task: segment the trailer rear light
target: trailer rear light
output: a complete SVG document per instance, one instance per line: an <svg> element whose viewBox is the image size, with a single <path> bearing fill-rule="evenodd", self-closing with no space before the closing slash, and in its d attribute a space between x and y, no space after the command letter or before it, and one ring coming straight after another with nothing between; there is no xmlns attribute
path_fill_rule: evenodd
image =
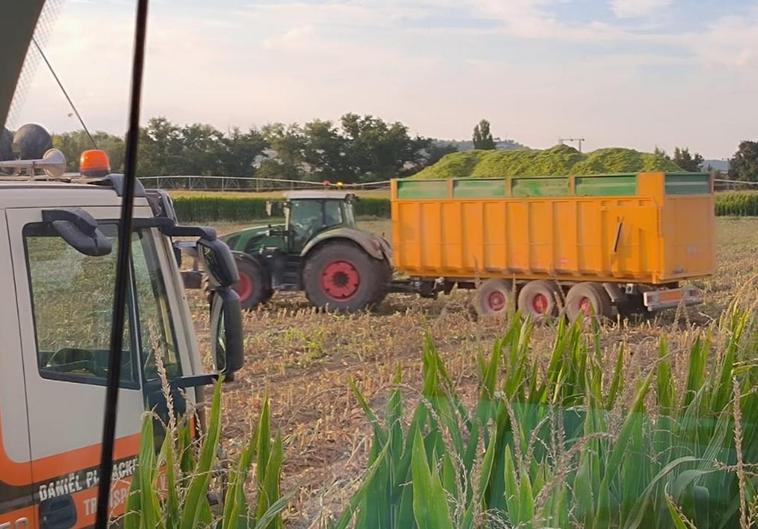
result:
<svg viewBox="0 0 758 529"><path fill-rule="evenodd" d="M681 304L688 305L693 305L702 303L702 296L698 289L690 287L651 291L643 293L643 299L645 307L650 311L655 311L667 308L675 307Z"/></svg>

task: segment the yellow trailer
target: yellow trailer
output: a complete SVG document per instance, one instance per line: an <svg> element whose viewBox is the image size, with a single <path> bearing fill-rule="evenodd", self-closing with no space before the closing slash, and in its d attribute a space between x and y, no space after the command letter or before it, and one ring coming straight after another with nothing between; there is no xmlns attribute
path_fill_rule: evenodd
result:
<svg viewBox="0 0 758 529"><path fill-rule="evenodd" d="M495 179L397 180L392 181L392 239L394 268L431 289L449 289L455 284L470 288L477 287L476 306L483 313L500 312L515 303L520 310L537 315L556 314L563 306L572 319L581 311L612 317L615 311L653 310L701 301L699 294L694 288L679 288L679 281L711 275L714 268L714 200L712 180L708 174L651 172L637 174L549 177L518 177Z"/></svg>

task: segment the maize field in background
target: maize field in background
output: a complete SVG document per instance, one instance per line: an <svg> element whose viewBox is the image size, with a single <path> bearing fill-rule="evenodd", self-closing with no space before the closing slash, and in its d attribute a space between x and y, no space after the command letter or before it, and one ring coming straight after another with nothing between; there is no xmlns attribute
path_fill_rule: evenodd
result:
<svg viewBox="0 0 758 529"><path fill-rule="evenodd" d="M174 204L178 217L183 223L224 221L229 222L251 222L267 218L265 207L267 200L271 200L271 196L257 196L253 194L217 192L219 193L197 194L179 193L173 196ZM716 214L720 216L758 216L758 191L733 191L716 194ZM355 204L357 216L387 218L390 214L390 202L388 198L370 196L358 200Z"/></svg>

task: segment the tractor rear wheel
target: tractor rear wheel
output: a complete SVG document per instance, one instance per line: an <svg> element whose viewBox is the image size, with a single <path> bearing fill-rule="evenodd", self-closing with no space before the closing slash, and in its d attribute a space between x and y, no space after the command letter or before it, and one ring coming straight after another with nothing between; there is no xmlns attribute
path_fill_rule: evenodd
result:
<svg viewBox="0 0 758 529"><path fill-rule="evenodd" d="M382 263L373 258L355 244L342 241L328 243L317 249L308 257L304 267L303 278L306 294L311 304L319 308L341 312L351 312L358 311L376 304L382 296L382 291L386 289L385 278L380 267Z"/></svg>

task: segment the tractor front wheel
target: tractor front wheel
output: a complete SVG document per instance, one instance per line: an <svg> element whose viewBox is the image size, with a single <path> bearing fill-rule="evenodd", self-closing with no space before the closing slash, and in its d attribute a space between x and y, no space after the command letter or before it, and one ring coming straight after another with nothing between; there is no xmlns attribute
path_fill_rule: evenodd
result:
<svg viewBox="0 0 758 529"><path fill-rule="evenodd" d="M383 283L386 279L379 266L380 262L370 256L356 245L342 241L329 243L315 250L307 259L303 272L303 280L306 294L311 304L319 308L341 312L355 312L374 305L381 297L381 292L387 287Z"/></svg>

